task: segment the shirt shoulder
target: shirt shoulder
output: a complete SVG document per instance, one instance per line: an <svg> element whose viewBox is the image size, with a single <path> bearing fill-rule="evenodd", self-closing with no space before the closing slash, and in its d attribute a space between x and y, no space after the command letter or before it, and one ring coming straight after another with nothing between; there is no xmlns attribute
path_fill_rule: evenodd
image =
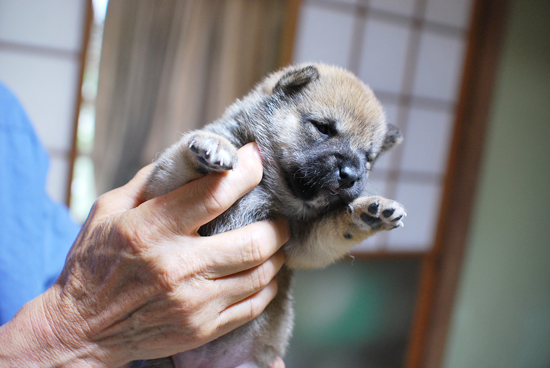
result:
<svg viewBox="0 0 550 368"><path fill-rule="evenodd" d="M21 133L29 135L36 139L33 127L23 107L13 92L0 81L0 130Z"/></svg>

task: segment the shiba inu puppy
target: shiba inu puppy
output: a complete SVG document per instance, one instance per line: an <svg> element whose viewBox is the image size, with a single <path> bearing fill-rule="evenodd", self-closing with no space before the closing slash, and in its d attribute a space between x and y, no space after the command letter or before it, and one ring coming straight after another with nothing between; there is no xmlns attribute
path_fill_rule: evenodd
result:
<svg viewBox="0 0 550 368"><path fill-rule="evenodd" d="M151 198L165 194L194 179L209 173L230 170L237 165L237 149L250 142L257 142L263 159L264 172L262 182L223 214L199 230L200 235L206 236L238 228L257 221L283 216L290 218L291 238L283 247L287 260L278 276L278 295L258 318L204 346L169 358L133 363L133 367L240 368L267 368L277 356L283 356L290 337L293 323L290 283L293 269L324 267L345 255L352 246L379 231L395 229L403 225L404 207L397 202L377 196L364 195L368 174L379 155L401 141L401 136L397 128L387 123L383 109L371 90L351 73L340 68L319 64L304 64L285 68L268 76L246 96L229 107L221 118L202 129L185 133L179 141L161 154L149 179L147 197Z"/></svg>

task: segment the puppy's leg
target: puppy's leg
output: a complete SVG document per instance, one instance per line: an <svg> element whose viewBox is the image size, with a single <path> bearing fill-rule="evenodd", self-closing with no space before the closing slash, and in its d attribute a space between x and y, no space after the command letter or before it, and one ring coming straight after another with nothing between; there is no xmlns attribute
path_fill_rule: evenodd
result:
<svg viewBox="0 0 550 368"><path fill-rule="evenodd" d="M150 176L146 195L147 199L163 195L183 185L192 180L212 172L220 172L230 170L238 164L237 148L223 136L208 132L198 130L187 133L176 143L163 152L156 161L154 169Z"/></svg>
<svg viewBox="0 0 550 368"><path fill-rule="evenodd" d="M332 212L312 224L306 226L302 224L298 227L309 229L291 239L284 247L287 257L287 265L292 268L318 268L323 267L335 261L343 256L355 245L379 231L390 230L403 226L403 218L406 214L404 207L398 202L377 196L361 197L352 202L347 209Z"/></svg>

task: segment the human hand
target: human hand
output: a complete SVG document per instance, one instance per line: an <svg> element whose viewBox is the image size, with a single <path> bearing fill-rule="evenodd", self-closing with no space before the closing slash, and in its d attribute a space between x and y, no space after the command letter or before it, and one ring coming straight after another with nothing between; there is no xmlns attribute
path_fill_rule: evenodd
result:
<svg viewBox="0 0 550 368"><path fill-rule="evenodd" d="M268 368L285 368L285 364L282 358L278 357L274 360L276 361Z"/></svg>
<svg viewBox="0 0 550 368"><path fill-rule="evenodd" d="M239 150L239 167L226 173L207 176L194 181L164 196L144 202L143 194L150 167L145 168L125 186L112 191L99 198L68 256L65 267L58 281L45 293L27 304L10 323L32 324L34 342L39 348L24 350L43 366L55 356L60 365L110 367L120 366L129 361L162 357L198 347L257 317L277 293L276 274L284 262L284 255L279 248L289 239L288 224L284 221L255 223L240 229L209 237L197 236L197 229L220 214L259 182L262 176L261 161L255 145L248 145Z"/></svg>

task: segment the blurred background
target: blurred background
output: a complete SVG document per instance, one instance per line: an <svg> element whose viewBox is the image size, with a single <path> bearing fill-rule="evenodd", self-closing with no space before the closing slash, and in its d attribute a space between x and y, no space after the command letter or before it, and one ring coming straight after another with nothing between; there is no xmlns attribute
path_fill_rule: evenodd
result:
<svg viewBox="0 0 550 368"><path fill-rule="evenodd" d="M547 215L550 193L550 2L533 0L141 0L0 0L0 79L20 98L51 158L47 192L56 200L67 203L76 219L83 221L98 194L127 182L139 168L151 162L157 153L178 139L179 133L208 123L268 73L292 62L324 62L350 69L372 88L385 108L389 122L399 126L406 141L375 163L368 192L396 199L409 209L405 227L358 244L346 259L326 269L298 273L295 282L296 327L286 361L287 367L409 367L501 367L550 368L550 228Z"/></svg>

